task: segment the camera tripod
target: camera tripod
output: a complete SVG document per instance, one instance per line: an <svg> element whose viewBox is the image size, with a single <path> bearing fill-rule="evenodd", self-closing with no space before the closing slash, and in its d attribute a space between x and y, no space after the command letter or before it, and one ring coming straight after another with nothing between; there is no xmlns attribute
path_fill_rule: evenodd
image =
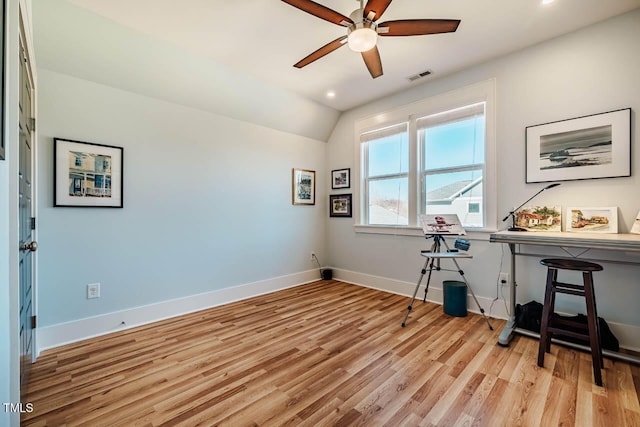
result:
<svg viewBox="0 0 640 427"><path fill-rule="evenodd" d="M426 259L405 316L401 326L405 327L408 317L412 310L417 293L424 276L428 273L423 300L425 303L433 270L440 271L457 271L466 285L482 316L491 330L493 329L473 290L467 280L457 261L457 258L473 258L470 254L457 250L458 246L465 250L469 248L468 242L464 241L460 244L456 241L456 249L450 249L443 235L435 234L427 237L427 239L433 238L433 243L430 249L421 251L421 255L425 257ZM440 263L441 259L451 259L458 270L450 270L441 268ZM443 252L443 244L445 249Z"/></svg>

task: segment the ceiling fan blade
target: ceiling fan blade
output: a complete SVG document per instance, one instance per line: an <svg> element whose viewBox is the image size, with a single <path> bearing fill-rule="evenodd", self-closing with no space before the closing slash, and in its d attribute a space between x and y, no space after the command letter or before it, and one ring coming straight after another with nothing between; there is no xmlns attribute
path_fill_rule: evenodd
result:
<svg viewBox="0 0 640 427"><path fill-rule="evenodd" d="M370 19L374 21L378 20L382 15L390 4L392 0L369 0L364 10L364 17L367 18L370 12L374 12L374 16Z"/></svg>
<svg viewBox="0 0 640 427"><path fill-rule="evenodd" d="M318 49L294 65L297 68L301 68L315 61L339 48L344 45L347 38L347 36L342 36L337 39L329 43Z"/></svg>
<svg viewBox="0 0 640 427"><path fill-rule="evenodd" d="M364 61L373 79L383 75L383 73L380 55L377 46L375 46L368 51L366 51L361 53Z"/></svg>
<svg viewBox="0 0 640 427"><path fill-rule="evenodd" d="M353 24L353 21L349 18L335 11L313 1L309 0L281 0L290 5L317 17L338 25L345 25L342 23Z"/></svg>
<svg viewBox="0 0 640 427"><path fill-rule="evenodd" d="M404 36L423 35L455 32L460 24L460 20L442 19L414 19L410 20L400 20L388 21L378 24L379 36Z"/></svg>

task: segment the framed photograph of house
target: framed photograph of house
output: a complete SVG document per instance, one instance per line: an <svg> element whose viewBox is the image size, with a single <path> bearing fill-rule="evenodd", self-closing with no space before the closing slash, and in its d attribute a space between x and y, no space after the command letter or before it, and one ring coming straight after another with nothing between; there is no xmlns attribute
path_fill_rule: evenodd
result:
<svg viewBox="0 0 640 427"><path fill-rule="evenodd" d="M295 168L292 171L292 205L315 205L315 171Z"/></svg>
<svg viewBox="0 0 640 427"><path fill-rule="evenodd" d="M620 177L627 177L631 175L631 109L627 108L614 111L526 127L526 183Z"/></svg>
<svg viewBox="0 0 640 427"><path fill-rule="evenodd" d="M570 232L599 233L618 233L617 212L617 207L568 207L566 218L565 231Z"/></svg>
<svg viewBox="0 0 640 427"><path fill-rule="evenodd" d="M54 207L100 207L123 208L123 148L114 146L58 138L54 138Z"/></svg>
<svg viewBox="0 0 640 427"><path fill-rule="evenodd" d="M522 228L528 231L538 231L547 232L551 231L556 232L560 232L562 227L562 208L559 206L554 206L550 207L546 206L533 206L529 207L524 207L515 212L515 226Z"/></svg>
<svg viewBox="0 0 640 427"><path fill-rule="evenodd" d="M331 171L332 189L350 188L350 167L345 169L333 170Z"/></svg>
<svg viewBox="0 0 640 427"><path fill-rule="evenodd" d="M329 195L330 217L352 217L352 194L339 194L337 195Z"/></svg>

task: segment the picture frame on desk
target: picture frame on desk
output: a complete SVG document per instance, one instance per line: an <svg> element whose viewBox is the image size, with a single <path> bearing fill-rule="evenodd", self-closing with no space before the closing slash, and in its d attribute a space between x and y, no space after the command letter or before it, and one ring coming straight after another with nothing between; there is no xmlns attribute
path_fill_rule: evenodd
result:
<svg viewBox="0 0 640 427"><path fill-rule="evenodd" d="M526 127L526 183L591 179L600 178L626 177L631 176L631 108L613 111Z"/></svg>
<svg viewBox="0 0 640 427"><path fill-rule="evenodd" d="M599 233L618 234L617 207L568 207L566 216L565 231L569 232L584 233Z"/></svg>
<svg viewBox="0 0 640 427"><path fill-rule="evenodd" d="M560 232L562 227L562 210L561 206L530 206L524 207L515 212L515 225L527 231L542 232Z"/></svg>
<svg viewBox="0 0 640 427"><path fill-rule="evenodd" d="M640 212L638 212L638 213L631 228L630 233L635 234L640 234Z"/></svg>

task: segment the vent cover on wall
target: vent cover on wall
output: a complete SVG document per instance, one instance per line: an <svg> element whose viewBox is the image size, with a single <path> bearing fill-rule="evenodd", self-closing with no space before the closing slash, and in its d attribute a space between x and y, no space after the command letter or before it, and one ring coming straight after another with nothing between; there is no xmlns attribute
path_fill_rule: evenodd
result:
<svg viewBox="0 0 640 427"><path fill-rule="evenodd" d="M424 71L419 73L408 77L406 78L411 82L415 81L417 80L430 75L434 73L433 72L432 70L426 70Z"/></svg>

